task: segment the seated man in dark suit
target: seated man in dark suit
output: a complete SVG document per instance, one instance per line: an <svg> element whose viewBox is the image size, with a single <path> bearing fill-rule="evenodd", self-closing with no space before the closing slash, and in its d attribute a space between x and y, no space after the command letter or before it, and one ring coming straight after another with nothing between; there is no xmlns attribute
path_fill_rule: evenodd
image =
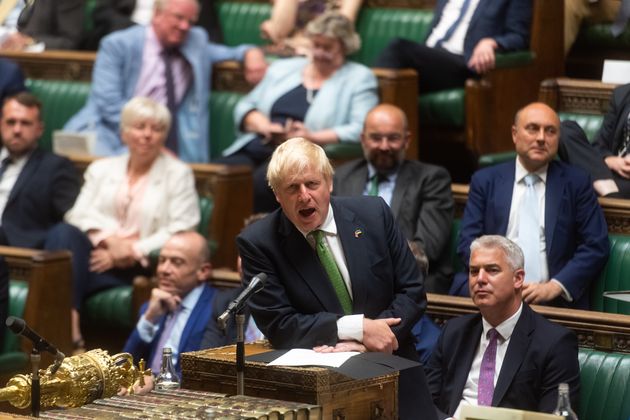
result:
<svg viewBox="0 0 630 420"><path fill-rule="evenodd" d="M392 353L414 360L418 359L410 331L421 316L426 306L423 278L411 252L386 203L379 197L331 197L333 170L323 148L303 138L292 138L276 148L269 163L267 178L281 208L246 228L236 239L242 261L245 280L262 272L268 275L265 287L251 298L249 307L258 326L276 349L315 348L320 351L353 350ZM400 372L400 418L417 418L417 412L431 412L432 407L421 366Z"/></svg>
<svg viewBox="0 0 630 420"><path fill-rule="evenodd" d="M33 94L22 92L5 100L0 118L0 131L2 139L2 147L0 155L0 212L2 219L0 230L0 245L34 248L44 248L47 232L56 224L62 222L64 214L71 208L78 194L80 186L80 178L71 162L66 158L53 154L38 147L38 142L44 130L41 114L41 103Z"/></svg>
<svg viewBox="0 0 630 420"><path fill-rule="evenodd" d="M458 254L466 266L470 258L469 244L476 238L486 234L501 234L518 243L525 255L525 282L523 296L525 302L588 309L591 282L597 278L608 259L609 247L607 224L588 175L578 168L555 160L559 142L560 126L557 114L545 104L533 103L518 111L512 129L512 136L517 154L516 160L480 170L473 175L458 240ZM458 273L454 279L451 293L467 295L466 276Z"/></svg>
<svg viewBox="0 0 630 420"><path fill-rule="evenodd" d="M466 1L458 0L439 0L436 5L430 33L424 43L397 38L388 45L378 58L375 65L379 67L398 68L414 68L419 74L418 92L422 93L452 88L463 87L466 79L485 73L495 67L495 52L522 50L529 46L532 9L532 0L491 0Z"/></svg>
<svg viewBox="0 0 630 420"><path fill-rule="evenodd" d="M553 412L558 399L557 387L563 382L569 383L572 407L577 407L579 394L579 367L575 334L563 327L550 322L522 302L522 290L525 278L523 253L515 243L502 236L482 236L471 243L469 282L470 294L480 313L461 316L451 320L446 324L426 370L430 389L441 420L450 416L457 418L463 405L485 405L536 411Z"/></svg>
<svg viewBox="0 0 630 420"><path fill-rule="evenodd" d="M390 206L396 220L406 238L416 244L418 252L428 262L428 274L425 279L425 288L427 292L447 294L450 286L452 275L448 245L453 218L453 203L450 175L444 168L418 161L405 159L405 153L410 141L410 134L407 128L407 118L400 108L387 104L382 104L375 107L367 114L361 136L361 143L365 158L349 162L337 168L335 173L333 193L340 196L371 195L378 195Z"/></svg>
<svg viewBox="0 0 630 420"><path fill-rule="evenodd" d="M600 196L630 199L630 125L628 121L630 114L630 84L625 84L614 89L610 101L609 108L605 116L601 127L592 143L590 143L581 127L575 121L563 121L562 126L561 140L559 155L562 160L582 168L590 174L594 181L593 186Z"/></svg>
<svg viewBox="0 0 630 420"><path fill-rule="evenodd" d="M203 332L210 318L212 301L215 290L206 283L211 274L210 254L206 239L196 232L186 231L174 234L161 249L157 269L158 287L153 289L150 300L142 306L138 323L126 343L123 351L132 354L136 362L141 358L145 359L155 375L159 373L163 347L171 347L176 371L181 372L178 356L183 352L199 350Z"/></svg>

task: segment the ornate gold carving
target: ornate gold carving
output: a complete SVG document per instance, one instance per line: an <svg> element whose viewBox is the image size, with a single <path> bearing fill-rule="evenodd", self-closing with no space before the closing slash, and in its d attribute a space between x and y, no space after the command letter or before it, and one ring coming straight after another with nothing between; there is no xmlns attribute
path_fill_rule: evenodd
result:
<svg viewBox="0 0 630 420"><path fill-rule="evenodd" d="M49 371L40 370L41 402L41 407L79 407L100 398L108 398L117 394L121 387L131 387L139 373L133 364L132 356L127 353L121 353L110 357L106 350L96 349L83 354L66 358L55 375L51 375ZM31 375L25 375L19 374L10 379L6 387L0 389L0 401L9 401L14 407L25 408L31 404Z"/></svg>

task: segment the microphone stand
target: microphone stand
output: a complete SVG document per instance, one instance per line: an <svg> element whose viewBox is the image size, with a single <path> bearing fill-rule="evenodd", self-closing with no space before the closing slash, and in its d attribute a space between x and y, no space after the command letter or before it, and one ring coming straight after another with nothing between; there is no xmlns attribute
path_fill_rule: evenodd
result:
<svg viewBox="0 0 630 420"><path fill-rule="evenodd" d="M244 332L245 316L241 307L236 313L235 316L237 336L236 347L236 369L237 391L237 395L244 395L244 366L245 362L244 337Z"/></svg>
<svg viewBox="0 0 630 420"><path fill-rule="evenodd" d="M33 347L30 357L32 368L31 393L31 415L34 417L39 417L41 400L40 387L39 366L41 359L40 353L36 347Z"/></svg>

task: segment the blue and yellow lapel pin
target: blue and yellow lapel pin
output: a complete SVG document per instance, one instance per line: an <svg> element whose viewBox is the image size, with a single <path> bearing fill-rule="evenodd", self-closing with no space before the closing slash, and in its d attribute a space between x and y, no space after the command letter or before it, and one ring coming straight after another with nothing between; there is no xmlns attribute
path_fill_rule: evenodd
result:
<svg viewBox="0 0 630 420"><path fill-rule="evenodd" d="M355 239L356 238L358 238L362 236L363 235L363 231L360 229L356 229L354 232Z"/></svg>

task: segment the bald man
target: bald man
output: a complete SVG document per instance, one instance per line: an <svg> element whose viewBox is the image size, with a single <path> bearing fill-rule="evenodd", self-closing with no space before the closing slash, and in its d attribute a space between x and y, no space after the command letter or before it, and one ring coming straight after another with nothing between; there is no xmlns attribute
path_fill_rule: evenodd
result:
<svg viewBox="0 0 630 420"><path fill-rule="evenodd" d="M211 275L210 254L206 239L201 235L191 230L174 234L161 249L157 269L158 286L153 289L149 301L143 305L140 311L140 319L122 351L132 354L137 362L142 357L148 362L154 374L159 374L163 347L171 347L173 354L173 359L177 372L181 369L178 359L179 353L199 350L204 330L211 316L211 305L215 289L206 284Z"/></svg>
<svg viewBox="0 0 630 420"><path fill-rule="evenodd" d="M444 168L413 160L405 160L405 153L411 139L405 114L400 108L387 104L381 104L372 109L366 117L361 138L364 158L347 163L337 168L335 172L333 194L340 196L347 195L377 195L383 198L390 207L398 224L406 238L415 243L419 255L428 265L428 275L425 281L426 292L448 293L452 275L447 246L449 240L453 214L453 201L451 191L451 180L448 172Z"/></svg>
<svg viewBox="0 0 630 420"><path fill-rule="evenodd" d="M607 225L588 174L580 169L555 160L559 144L560 122L556 112L544 103L531 103L517 112L512 130L512 136L517 154L516 160L480 170L473 175L458 242L458 253L467 268L470 257L470 244L478 236L490 234L504 235L518 244L525 254L525 282L522 293L525 302L531 304L550 304L556 306L588 309L591 282L597 279L608 258L609 248ZM467 274L456 274L451 290L451 294L468 295Z"/></svg>

